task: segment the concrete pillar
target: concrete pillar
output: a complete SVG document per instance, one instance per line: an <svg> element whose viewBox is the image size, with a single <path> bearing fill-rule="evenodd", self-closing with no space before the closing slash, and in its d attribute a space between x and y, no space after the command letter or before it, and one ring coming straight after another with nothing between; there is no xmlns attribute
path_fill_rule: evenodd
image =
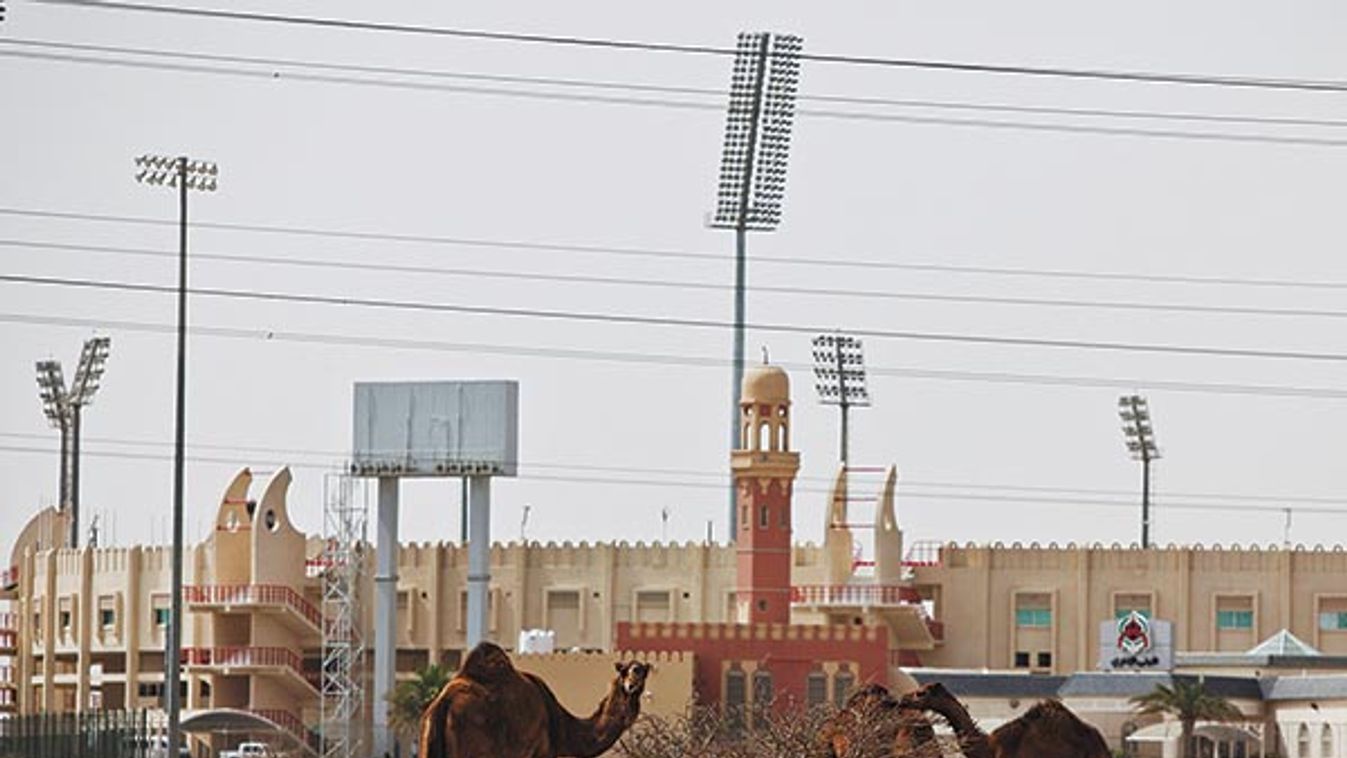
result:
<svg viewBox="0 0 1347 758"><path fill-rule="evenodd" d="M488 595L490 579L490 477L474 476L469 479L470 500L469 505L468 584L467 649L470 650L487 638L488 624Z"/></svg>
<svg viewBox="0 0 1347 758"><path fill-rule="evenodd" d="M138 707L139 688L141 638L144 621L142 617L146 612L142 597L142 552L139 546L128 548L124 602L122 606L123 617L121 621L122 641L126 656L125 667L126 674L125 699L125 707L133 709Z"/></svg>
<svg viewBox="0 0 1347 758"><path fill-rule="evenodd" d="M91 692L91 647L93 630L96 622L94 618L95 606L92 596L93 592L93 551L87 546L78 550L79 580L79 594L72 604L72 611L75 615L77 638L77 661L76 712L88 711Z"/></svg>
<svg viewBox="0 0 1347 758"><path fill-rule="evenodd" d="M388 722L388 697L395 685L395 662L397 619L396 595L397 585L399 480L391 476L378 479L376 549L374 642L374 677L371 698L375 754L380 755L392 749L393 737Z"/></svg>

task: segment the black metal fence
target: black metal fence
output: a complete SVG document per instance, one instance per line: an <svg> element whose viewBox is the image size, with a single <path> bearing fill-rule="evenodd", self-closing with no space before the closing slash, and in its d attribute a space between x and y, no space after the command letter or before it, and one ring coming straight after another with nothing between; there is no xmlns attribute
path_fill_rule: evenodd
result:
<svg viewBox="0 0 1347 758"><path fill-rule="evenodd" d="M141 711L90 711L81 713L40 714L0 719L0 758L167 758L163 712Z"/></svg>

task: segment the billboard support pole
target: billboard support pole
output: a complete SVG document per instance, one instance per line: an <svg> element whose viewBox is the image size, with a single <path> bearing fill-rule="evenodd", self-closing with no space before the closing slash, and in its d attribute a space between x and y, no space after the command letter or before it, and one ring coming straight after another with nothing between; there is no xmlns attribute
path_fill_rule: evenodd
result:
<svg viewBox="0 0 1347 758"><path fill-rule="evenodd" d="M380 755L392 751L393 740L388 717L388 697L395 685L394 641L396 637L396 600L398 540L399 484L398 477L379 477L378 482L378 495L376 537L375 616L374 677L371 702L373 711L375 754Z"/></svg>
<svg viewBox="0 0 1347 758"><path fill-rule="evenodd" d="M468 478L470 492L468 549L469 569L468 577L467 646L469 651L485 639L488 626L488 594L490 578L490 476L473 476Z"/></svg>

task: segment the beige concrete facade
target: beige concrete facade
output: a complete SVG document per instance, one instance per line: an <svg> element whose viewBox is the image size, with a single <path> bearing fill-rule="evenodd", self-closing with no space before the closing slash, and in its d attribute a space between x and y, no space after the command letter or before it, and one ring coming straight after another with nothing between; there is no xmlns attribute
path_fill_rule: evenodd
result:
<svg viewBox="0 0 1347 758"><path fill-rule="evenodd" d="M1099 624L1125 610L1141 610L1152 618L1172 621L1177 652L1242 652L1284 628L1329 655L1347 655L1347 554L1344 550L1174 547L1146 550L1116 546L944 546L935 565L914 567L910 583L920 596L931 599L934 616L944 629L944 643L922 658L923 665L956 668L1024 669L1063 673L1097 668Z"/></svg>

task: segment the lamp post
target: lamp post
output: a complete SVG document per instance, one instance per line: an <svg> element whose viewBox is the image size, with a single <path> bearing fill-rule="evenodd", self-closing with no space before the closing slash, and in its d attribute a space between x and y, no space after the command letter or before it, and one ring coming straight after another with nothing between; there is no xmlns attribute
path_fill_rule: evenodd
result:
<svg viewBox="0 0 1347 758"><path fill-rule="evenodd" d="M216 164L180 156L143 155L135 159L137 181L153 186L166 186L176 189L179 197L179 270L177 300L177 345L172 545L171 577L172 585L170 621L166 640L167 652L165 689L167 695L169 755L177 756L181 742L180 718L181 704L181 642L183 499L184 477L187 290L187 210L189 190L212 192L217 189L218 168Z"/></svg>
<svg viewBox="0 0 1347 758"><path fill-rule="evenodd" d="M1156 443L1154 430L1146 398L1139 395L1126 395L1120 397L1118 401L1119 414L1123 423L1124 441L1132 459L1142 462L1142 512L1141 543L1142 549L1150 547L1150 464L1161 457L1159 449Z"/></svg>
<svg viewBox="0 0 1347 758"><path fill-rule="evenodd" d="M69 514L70 522L66 545L73 548L79 547L80 467L80 435L82 408L91 404L100 384L110 350L110 337L96 337L84 342L75 375L69 387L66 387L61 362L53 360L38 361L36 365L37 381L45 414L52 427L58 429L61 435L59 509Z"/></svg>
<svg viewBox="0 0 1347 758"><path fill-rule="evenodd" d="M841 334L822 334L812 340L816 391L822 404L839 406L841 419L840 436L840 461L845 466L849 460L849 410L853 407L868 407L870 403L861 340Z"/></svg>
<svg viewBox="0 0 1347 758"><path fill-rule="evenodd" d="M708 224L713 228L734 230L736 237L732 398L730 449L737 447L744 358L746 298L746 237L748 230L772 232L780 221L799 73L799 54L803 45L800 37L789 35L740 32L733 67L716 207ZM730 535L738 534L734 488L731 484L729 510Z"/></svg>

